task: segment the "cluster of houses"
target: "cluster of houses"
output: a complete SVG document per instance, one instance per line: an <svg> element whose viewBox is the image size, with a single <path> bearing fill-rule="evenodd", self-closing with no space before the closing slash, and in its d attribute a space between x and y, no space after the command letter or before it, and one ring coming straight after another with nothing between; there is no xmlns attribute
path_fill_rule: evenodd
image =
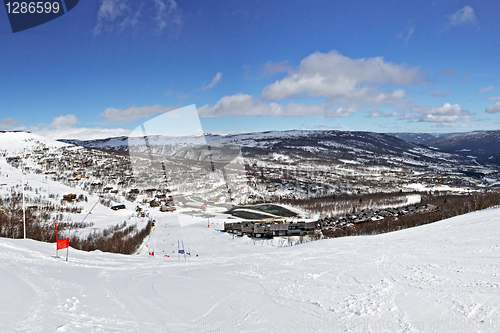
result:
<svg viewBox="0 0 500 333"><path fill-rule="evenodd" d="M321 222L305 222L301 221L297 222L273 221L268 222L258 221L247 221L243 222L224 223L224 232L232 233L239 236L243 236L245 235L252 238L272 238L278 236L299 236L309 234L322 227Z"/></svg>
<svg viewBox="0 0 500 333"><path fill-rule="evenodd" d="M7 157L6 159L7 163L12 164L16 163L21 162L22 158L18 156L14 157Z"/></svg>
<svg viewBox="0 0 500 333"><path fill-rule="evenodd" d="M437 206L430 204L420 206L412 205L399 208L390 208L378 210L364 210L357 212L349 213L340 218L328 217L312 222L299 221L295 222L288 222L281 220L259 221L251 221L228 223L224 223L224 232L231 233L240 236L247 236L253 238L272 238L278 236L301 236L314 233L317 230L338 225L343 226L350 224L354 224L363 223L381 220L388 216L396 216L436 210Z"/></svg>
<svg viewBox="0 0 500 333"><path fill-rule="evenodd" d="M116 205L111 207L111 209L115 211L123 209L126 209L126 206L123 204L119 204L121 205Z"/></svg>
<svg viewBox="0 0 500 333"><path fill-rule="evenodd" d="M352 223L361 223L373 221L381 220L388 216L396 216L409 214L436 210L437 206L430 204L425 205L420 205L422 206L413 205L397 208L389 208L377 210L373 209L365 209L358 212L348 213L342 218L336 220L337 223L343 223L341 222Z"/></svg>
<svg viewBox="0 0 500 333"><path fill-rule="evenodd" d="M76 200L77 196L76 194L66 194L64 195L63 196L63 201L73 202L71 201Z"/></svg>
<svg viewBox="0 0 500 333"><path fill-rule="evenodd" d="M157 194L153 200L149 201L149 206L152 208L160 207L159 208L161 212L172 212L176 210L173 197L170 195L168 196L164 194ZM117 210L126 209L126 207L123 203L119 205L116 205L111 207L112 210ZM137 206L136 211L139 215L143 215L143 209ZM151 189L147 192L152 192Z"/></svg>
<svg viewBox="0 0 500 333"><path fill-rule="evenodd" d="M294 169L266 167L258 167L255 162L251 165L246 165L246 182L256 189L258 184L264 184L264 187L260 188L260 195L250 194L247 199L258 199L266 196L265 192L273 194L278 194L282 196L292 195L298 195L299 197L303 195L312 196L318 196L325 195L332 190L331 186L320 181L317 182L310 179L311 173L307 170L298 168ZM314 175L318 178L326 179L327 175L323 172L318 172Z"/></svg>
<svg viewBox="0 0 500 333"><path fill-rule="evenodd" d="M91 193L123 195L134 201L136 196L141 194L150 195L150 207L160 207L160 211L175 211L172 198L164 194L155 194L169 192L167 189L159 190L165 186L147 189L145 184L150 182L145 179L136 179L133 174L128 155L104 152L96 149L89 149L73 147L63 147L55 149L49 149L39 142L32 151L22 156L7 157L7 161L14 166L19 166L25 160L33 160L36 167L25 166L26 171L40 173L50 176L53 181L57 181L72 187L78 187ZM70 193L63 196L63 201L70 202L77 200L77 194ZM125 209L126 205L120 204L109 207L115 211Z"/></svg>
<svg viewBox="0 0 500 333"><path fill-rule="evenodd" d="M126 180L130 180L132 173L127 157L116 154L111 154L93 149L83 149L75 147L63 147L55 149L46 148L42 142L35 142L34 150L21 156L7 157L7 162L14 166L18 166L24 161L32 160L35 166L24 166L25 171L50 176L52 180L57 181L69 186L78 186L85 190L92 191L98 191L102 190L102 183L109 184L116 184L120 181L124 181L123 185L131 185ZM98 179L102 182L100 184L90 181L88 179Z"/></svg>
<svg viewBox="0 0 500 333"><path fill-rule="evenodd" d="M176 210L174 203L174 199L173 196L164 194L157 194L153 200L149 202L150 207L154 208L155 207L161 207L159 208L161 212L172 212Z"/></svg>

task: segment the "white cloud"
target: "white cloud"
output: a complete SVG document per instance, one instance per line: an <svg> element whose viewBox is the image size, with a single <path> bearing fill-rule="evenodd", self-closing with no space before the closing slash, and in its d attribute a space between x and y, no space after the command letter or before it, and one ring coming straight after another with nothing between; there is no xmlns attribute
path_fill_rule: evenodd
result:
<svg viewBox="0 0 500 333"><path fill-rule="evenodd" d="M404 116L404 112L397 112L383 113L376 109L372 109L367 111L368 112L368 116L365 117L370 118L390 117L402 117Z"/></svg>
<svg viewBox="0 0 500 333"><path fill-rule="evenodd" d="M20 126L23 122L22 121L11 118L5 118L7 119L3 119L0 123L0 128L3 129L10 129L16 126Z"/></svg>
<svg viewBox="0 0 500 333"><path fill-rule="evenodd" d="M62 115L58 117L55 117L50 125L51 127L58 128L67 128L73 126L78 123L78 119L75 115L71 114L67 114L69 115Z"/></svg>
<svg viewBox="0 0 500 333"><path fill-rule="evenodd" d="M394 90L389 90L381 92L373 96L373 102L371 103L378 105L382 105L389 104L395 101L401 100L405 98L407 93L405 89L398 89Z"/></svg>
<svg viewBox="0 0 500 333"><path fill-rule="evenodd" d="M280 100L306 93L309 97L326 97L332 102L344 105L355 105L359 104L380 105L392 103L402 99L406 96L406 91L400 88L393 91L387 91L381 92L376 85L382 84L397 85L411 85L424 82L426 74L417 67L409 67L387 62L381 57L370 58L352 59L342 55L335 50L328 53L317 52L303 59L297 69L289 72L287 77L265 87L263 91L261 99L268 100Z"/></svg>
<svg viewBox="0 0 500 333"><path fill-rule="evenodd" d="M408 105L407 107L410 111L420 115L416 118L421 122L444 122L448 123L460 121L470 121L472 118L472 114L470 111L463 109L460 105L456 104L452 105L450 103L446 103L440 107L423 106L419 106L412 104Z"/></svg>
<svg viewBox="0 0 500 333"><path fill-rule="evenodd" d="M178 7L177 3L173 0L154 0L157 12L156 17L155 15L155 20L157 24L157 31L160 35L164 30L170 26L178 27L178 28L182 27L182 20L180 15L178 12Z"/></svg>
<svg viewBox="0 0 500 333"><path fill-rule="evenodd" d="M449 115L459 115L464 113L465 111L460 105L456 104L452 105L449 103L445 103L443 106L439 107L423 106L409 105L408 107L411 111L415 113L424 114L429 115L427 114Z"/></svg>
<svg viewBox="0 0 500 333"><path fill-rule="evenodd" d="M105 30L109 31L116 27L122 30L130 26L133 26L137 24L140 11L134 11L129 5L127 0L101 0L101 4L99 7L97 15L97 23L94 29L94 34L99 35Z"/></svg>
<svg viewBox="0 0 500 333"><path fill-rule="evenodd" d="M28 130L34 133L53 139L71 139L88 140L108 138L110 137L127 136L129 135L131 131L126 129L118 128L84 128L86 127L78 128L73 127L65 128L60 128L54 129L43 127L45 128L38 128L29 128Z"/></svg>
<svg viewBox="0 0 500 333"><path fill-rule="evenodd" d="M456 12L448 16L448 26L450 27L463 26L472 25L476 25L477 23L477 19L474 11L472 7L468 6L465 6Z"/></svg>
<svg viewBox="0 0 500 333"><path fill-rule="evenodd" d="M119 109L111 107L104 110L100 115L104 118L109 122L113 124L120 124L135 121L142 118L147 118L159 113L164 113L176 109L180 107L179 105L172 106L156 105L151 106L145 106L141 107L131 106L125 109Z"/></svg>
<svg viewBox="0 0 500 333"><path fill-rule="evenodd" d="M442 97L440 98L446 97L452 94L452 91L440 91L432 89L428 89L421 92L422 93L427 93L431 95L433 97Z"/></svg>
<svg viewBox="0 0 500 333"><path fill-rule="evenodd" d="M239 94L222 97L213 107L205 105L197 109L200 117L207 118L216 117L225 115L244 116L295 116L324 115L327 117L344 117L352 114L358 110L351 108L338 108L328 105L328 103L312 104L290 103L286 105L281 105L274 102L268 103L258 99L254 99L252 95L244 94Z"/></svg>
<svg viewBox="0 0 500 333"><path fill-rule="evenodd" d="M209 84L202 87L202 90L206 91L207 90L214 88L220 80L223 74L220 72L218 72Z"/></svg>
<svg viewBox="0 0 500 333"><path fill-rule="evenodd" d="M445 122L446 123L450 123L460 121L470 121L472 117L466 116L461 116L455 115L451 116L445 115L441 115L427 114L429 115L422 116L417 119L421 122L436 122L441 123Z"/></svg>
<svg viewBox="0 0 500 333"><path fill-rule="evenodd" d="M186 94L182 91L167 90L164 94L166 96L170 96L177 95L175 96L179 99L186 99L193 98L194 96L190 94Z"/></svg>
<svg viewBox="0 0 500 333"><path fill-rule="evenodd" d="M97 23L94 29L94 35L99 35L104 32L121 31L130 28L136 31L148 31L153 30L159 35L167 28L182 28L182 19L178 9L177 3L173 0L149 0L145 1L125 0L100 0L100 5L97 14Z"/></svg>
<svg viewBox="0 0 500 333"><path fill-rule="evenodd" d="M84 127L73 127L78 123L78 119L75 115L69 114L54 118L49 126L42 124L38 126L27 128L30 131L54 139L77 139L86 140L128 135L132 131L121 128ZM146 117L150 117L159 113L164 113L178 108L178 106L171 106L156 105L152 106L137 107L133 106L125 109L108 108L100 115L110 123L115 124L130 122ZM176 113L169 113L167 116L176 117Z"/></svg>
<svg viewBox="0 0 500 333"><path fill-rule="evenodd" d="M311 127L303 125L299 128L303 129L322 130L333 130L346 131L350 131L352 130L348 127L346 127L335 125L316 125Z"/></svg>
<svg viewBox="0 0 500 333"><path fill-rule="evenodd" d="M405 114L400 117L399 116L399 120L406 120L410 121L417 120L418 118L418 116L411 114Z"/></svg>
<svg viewBox="0 0 500 333"><path fill-rule="evenodd" d="M482 93L490 91L495 89L495 87L491 85L490 86L481 88L477 91L480 93Z"/></svg>
<svg viewBox="0 0 500 333"><path fill-rule="evenodd" d="M456 129L471 129L476 128L478 127L473 125L459 124L455 124L443 122L444 123L439 123L432 126L430 127L439 128L447 128L447 129L451 128Z"/></svg>
<svg viewBox="0 0 500 333"><path fill-rule="evenodd" d="M327 53L315 53L303 59L298 67L294 70L286 61L277 63L267 63L263 69L265 73L270 74L282 72L287 72L287 77L265 87L260 98L256 99L251 95L241 93L222 97L214 106L206 105L202 106L198 110L201 117L216 117L224 115L245 116L255 115L260 116L274 115L291 116L323 115L327 118L338 117L347 117L367 106L395 106L399 111L393 116L404 117L403 111L407 91L401 87L383 91L378 85L412 85L426 82L426 72L417 67L409 67L403 64L396 64L387 62L381 57L371 58L351 59L335 51ZM327 101L317 104L289 103L285 105L278 104L277 101L293 97L301 94L305 94L310 97L325 97Z"/></svg>
<svg viewBox="0 0 500 333"><path fill-rule="evenodd" d="M453 77L457 74L456 73L453 69L449 68L447 68L438 73L440 74L447 77Z"/></svg>
<svg viewBox="0 0 500 333"><path fill-rule="evenodd" d="M334 118L347 117L359 111L357 108L351 107L329 107L325 109L325 117L328 118Z"/></svg>
<svg viewBox="0 0 500 333"><path fill-rule="evenodd" d="M403 40L407 43L408 43L414 33L415 29L414 27L410 27L407 31L399 33L398 37Z"/></svg>
<svg viewBox="0 0 500 333"><path fill-rule="evenodd" d="M274 63L270 62L266 63L262 69L264 73L263 76L268 76L283 72L291 72L293 69L291 65L285 60L285 61Z"/></svg>
<svg viewBox="0 0 500 333"><path fill-rule="evenodd" d="M496 102L494 105L487 107L486 107L485 111L492 114L495 113L499 113L500 111L500 102Z"/></svg>
<svg viewBox="0 0 500 333"><path fill-rule="evenodd" d="M486 99L487 100L500 100L500 96L491 96Z"/></svg>
<svg viewBox="0 0 500 333"><path fill-rule="evenodd" d="M244 70L243 77L244 79L249 80L252 78L252 71L250 67L251 66L245 65L243 65L243 72Z"/></svg>

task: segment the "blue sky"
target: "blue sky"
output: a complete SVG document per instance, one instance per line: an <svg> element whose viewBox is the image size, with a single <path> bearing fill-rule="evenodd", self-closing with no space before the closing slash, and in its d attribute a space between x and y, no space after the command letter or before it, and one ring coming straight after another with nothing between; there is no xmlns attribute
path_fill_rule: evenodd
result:
<svg viewBox="0 0 500 333"><path fill-rule="evenodd" d="M86 139L127 134L141 123L170 110L195 103L205 132L230 133L295 129L333 129L384 132L453 132L500 129L500 26L498 1L376 1L253 1L109 0L84 0L72 10L54 21L13 35L5 10L0 11L0 128L28 130L53 137Z"/></svg>

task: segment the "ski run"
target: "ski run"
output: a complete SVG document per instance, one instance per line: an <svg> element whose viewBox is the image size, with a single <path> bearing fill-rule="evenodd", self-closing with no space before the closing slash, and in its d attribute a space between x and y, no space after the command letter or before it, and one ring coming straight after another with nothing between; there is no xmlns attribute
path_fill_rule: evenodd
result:
<svg viewBox="0 0 500 333"><path fill-rule="evenodd" d="M127 256L99 252L83 252L70 248L68 263L60 251L60 258L55 258L55 244L0 238L0 332L431 332L498 332L500 301L500 209L488 209L423 226L386 234L328 239L292 246L278 246L278 240L256 241L221 233L223 218L208 219L175 213L157 213L155 226L137 254Z"/></svg>

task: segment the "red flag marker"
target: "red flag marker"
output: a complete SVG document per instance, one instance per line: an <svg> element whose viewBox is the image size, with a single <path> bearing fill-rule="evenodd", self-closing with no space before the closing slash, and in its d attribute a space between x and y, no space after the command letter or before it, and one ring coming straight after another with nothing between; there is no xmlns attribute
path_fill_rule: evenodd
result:
<svg viewBox="0 0 500 333"><path fill-rule="evenodd" d="M64 249L68 247L69 245L69 238L67 238L65 239L59 240L58 238L57 243L57 250Z"/></svg>

